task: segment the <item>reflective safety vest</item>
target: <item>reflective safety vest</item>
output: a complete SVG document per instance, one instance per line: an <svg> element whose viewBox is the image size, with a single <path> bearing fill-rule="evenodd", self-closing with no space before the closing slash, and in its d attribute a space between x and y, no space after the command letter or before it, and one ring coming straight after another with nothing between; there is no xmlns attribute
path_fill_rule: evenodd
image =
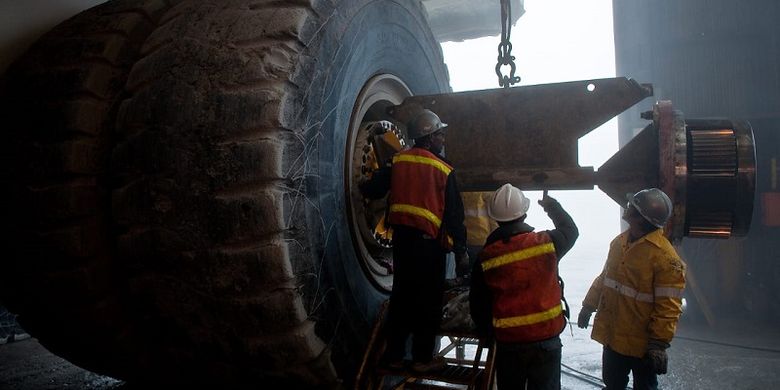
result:
<svg viewBox="0 0 780 390"><path fill-rule="evenodd" d="M480 262L486 282L493 295L493 325L496 339L501 342L531 342L544 340L556 336L561 333L565 325L563 310L561 287L558 280L558 261L553 242L547 233L528 232L513 236L506 242L498 240L486 246L480 254Z"/></svg>
<svg viewBox="0 0 780 390"><path fill-rule="evenodd" d="M434 238L438 238L444 214L446 185L448 177L453 168L428 150L421 148L412 148L398 153L393 157L389 215L389 222L393 225L402 225L415 228ZM443 240L444 247L449 248L451 244L451 240Z"/></svg>

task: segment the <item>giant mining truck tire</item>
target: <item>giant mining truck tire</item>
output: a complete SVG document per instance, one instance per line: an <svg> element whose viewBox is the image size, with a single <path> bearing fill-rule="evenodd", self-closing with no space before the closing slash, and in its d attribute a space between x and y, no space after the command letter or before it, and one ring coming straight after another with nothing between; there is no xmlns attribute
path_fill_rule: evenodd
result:
<svg viewBox="0 0 780 390"><path fill-rule="evenodd" d="M132 382L263 384L266 388L332 387L352 380L379 303L387 298L388 284L368 275L363 240L355 231L349 196L354 196L353 162L362 142L356 131L365 120L386 119L385 108L412 94L438 93L450 89L440 49L428 28L423 7L417 0L267 1L214 1L114 0L81 13L46 34L3 76L0 93L2 116L2 269L0 273L0 302L17 314L24 328L50 350L84 368Z"/></svg>

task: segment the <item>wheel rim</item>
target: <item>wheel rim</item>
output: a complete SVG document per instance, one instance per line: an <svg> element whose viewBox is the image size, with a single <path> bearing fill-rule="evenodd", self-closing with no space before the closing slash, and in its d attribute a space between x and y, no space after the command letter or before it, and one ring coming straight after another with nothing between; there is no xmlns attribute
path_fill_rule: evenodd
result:
<svg viewBox="0 0 780 390"><path fill-rule="evenodd" d="M412 93L402 80L392 75L383 74L373 77L365 85L358 96L353 111L347 138L345 169L345 184L347 207L353 245L364 273L378 289L389 292L392 288L393 278L391 270L392 264L392 231L384 223L386 204L386 198L371 200L365 199L359 191L358 184L369 177L381 164L377 156L389 157L387 146L402 147L406 144L401 128L391 121L391 117L387 113L387 108L399 104ZM372 134L382 134L373 138Z"/></svg>

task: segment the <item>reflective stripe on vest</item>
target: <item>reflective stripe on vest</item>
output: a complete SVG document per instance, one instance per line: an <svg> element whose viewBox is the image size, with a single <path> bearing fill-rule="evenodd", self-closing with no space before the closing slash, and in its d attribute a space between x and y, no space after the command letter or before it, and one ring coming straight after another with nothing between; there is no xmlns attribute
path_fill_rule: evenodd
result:
<svg viewBox="0 0 780 390"><path fill-rule="evenodd" d="M530 259L540 255L551 253L555 253L553 242L543 244L520 250L496 257L486 261L482 262L481 266L484 271L516 262Z"/></svg>
<svg viewBox="0 0 780 390"><path fill-rule="evenodd" d="M447 237L439 237L444 214L446 185L449 175L452 171L452 167L438 159L436 155L425 149L419 148L412 148L397 153L393 158L389 214L389 221L391 225L401 225L411 227L421 231L431 237L441 239L442 246L446 248L451 247L451 239Z"/></svg>
<svg viewBox="0 0 780 390"><path fill-rule="evenodd" d="M562 303L548 310L542 312L519 316L504 318L493 319L493 325L497 328L505 328L522 326L534 324L553 319L560 315L562 312Z"/></svg>
<svg viewBox="0 0 780 390"><path fill-rule="evenodd" d="M438 228L439 228L441 224L441 220L434 214L428 210L423 208L410 205L406 204L393 204L390 208L390 212L398 212L411 214L423 217L431 222Z"/></svg>
<svg viewBox="0 0 780 390"><path fill-rule="evenodd" d="M467 217L483 218L487 218L488 216L487 210L483 208L479 209L465 209L463 214Z"/></svg>
<svg viewBox="0 0 780 390"><path fill-rule="evenodd" d="M426 164L431 166L442 171L445 175L449 175L452 170L452 168L440 161L436 159L418 155L411 155L398 153L393 158L393 164L400 162L408 162L422 164Z"/></svg>
<svg viewBox="0 0 780 390"><path fill-rule="evenodd" d="M652 303L654 299L652 294L639 292L631 287L625 285L618 282L613 279L605 277L603 281L603 285L616 291L620 294L636 300L642 302Z"/></svg>
<svg viewBox="0 0 780 390"><path fill-rule="evenodd" d="M684 289L677 288L671 287L655 287L654 291L656 297L667 297L681 299L683 295Z"/></svg>
<svg viewBox="0 0 780 390"><path fill-rule="evenodd" d="M641 302L652 303L654 302L654 298L653 294L639 292L633 288L620 283L613 279L605 277L603 283L604 286L614 290L620 294ZM684 290L679 288L671 287L654 287L654 293L655 297L665 297L681 299L683 295Z"/></svg>

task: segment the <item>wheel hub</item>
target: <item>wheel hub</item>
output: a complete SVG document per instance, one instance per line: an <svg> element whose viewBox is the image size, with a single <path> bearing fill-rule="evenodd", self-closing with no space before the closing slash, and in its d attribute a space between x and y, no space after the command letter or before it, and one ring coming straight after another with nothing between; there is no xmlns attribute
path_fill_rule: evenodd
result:
<svg viewBox="0 0 780 390"><path fill-rule="evenodd" d="M345 167L347 209L354 247L364 272L377 288L389 292L392 288L392 230L386 222L387 195L380 199L369 199L363 196L359 189L359 184L370 179L376 170L389 164L393 154L407 146L402 126L393 122L393 118L387 112L388 108L401 103L404 98L411 96L411 92L401 80L391 75L379 75L368 81L357 98L347 139L347 152Z"/></svg>

